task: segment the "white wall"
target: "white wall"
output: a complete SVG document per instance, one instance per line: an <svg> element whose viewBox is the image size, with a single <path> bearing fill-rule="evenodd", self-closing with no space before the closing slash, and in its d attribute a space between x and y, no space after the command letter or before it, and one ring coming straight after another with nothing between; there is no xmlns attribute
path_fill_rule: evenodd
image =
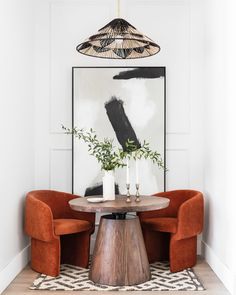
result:
<svg viewBox="0 0 236 295"><path fill-rule="evenodd" d="M33 32L33 20L32 7L33 1L29 0L0 0L0 34L1 38L0 53L0 130L1 137L0 152L0 195L1 199L0 212L0 235L1 239L0 246L0 293L10 282L24 266L28 260L28 241L23 232L23 205L25 193L34 188L34 155L33 148L34 144L33 113L34 109L33 102Z"/></svg>
<svg viewBox="0 0 236 295"><path fill-rule="evenodd" d="M235 71L236 61L235 54L236 50L235 37L235 29L236 25L235 16L235 3L232 1L214 0L207 0L204 5L205 15L205 53L204 98L205 102L204 127L205 132L204 151L204 165L205 169L204 178L204 185L206 198L205 229L203 237L203 247L207 261L232 294L236 294L236 237L235 233L236 223L235 209L236 205L235 193L236 135L235 131L236 121L235 111L236 107L235 100L236 95L235 84Z"/></svg>

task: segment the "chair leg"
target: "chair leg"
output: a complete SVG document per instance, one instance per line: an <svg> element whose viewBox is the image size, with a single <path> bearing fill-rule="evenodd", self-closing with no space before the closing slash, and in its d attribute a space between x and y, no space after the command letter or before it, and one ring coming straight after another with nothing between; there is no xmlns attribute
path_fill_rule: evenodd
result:
<svg viewBox="0 0 236 295"><path fill-rule="evenodd" d="M89 260L90 242L90 238L91 232L89 231L79 233L75 234L70 234L61 236L61 263L71 264L85 268L89 267L88 266Z"/></svg>
<svg viewBox="0 0 236 295"><path fill-rule="evenodd" d="M145 244L148 257L149 263L152 263L158 261L169 260L169 247L170 235L169 233L153 231L150 231L146 229L143 229L143 233L144 239Z"/></svg>
<svg viewBox="0 0 236 295"><path fill-rule="evenodd" d="M31 241L31 265L32 269L40 273L55 277L59 275L60 271L60 242L59 238L54 240L50 242L46 242L42 241L32 238Z"/></svg>
<svg viewBox="0 0 236 295"><path fill-rule="evenodd" d="M170 245L170 268L171 272L177 272L183 270L187 268L192 267L196 264L197 250L197 236L196 236L189 238L180 240L176 240L174 235L171 236Z"/></svg>

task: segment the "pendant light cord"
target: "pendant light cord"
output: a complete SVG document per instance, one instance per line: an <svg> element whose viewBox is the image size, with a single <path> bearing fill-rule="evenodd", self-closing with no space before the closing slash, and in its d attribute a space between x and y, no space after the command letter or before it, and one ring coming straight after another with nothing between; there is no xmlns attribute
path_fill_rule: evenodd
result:
<svg viewBox="0 0 236 295"><path fill-rule="evenodd" d="M117 18L120 18L120 0L117 0Z"/></svg>

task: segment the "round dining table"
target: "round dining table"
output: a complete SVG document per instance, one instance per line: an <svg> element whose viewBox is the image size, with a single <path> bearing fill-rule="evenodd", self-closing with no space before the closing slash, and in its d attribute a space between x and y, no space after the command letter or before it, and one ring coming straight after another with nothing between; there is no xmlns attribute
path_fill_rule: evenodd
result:
<svg viewBox="0 0 236 295"><path fill-rule="evenodd" d="M151 277L149 265L141 228L138 216L132 213L156 210L162 209L168 207L170 200L167 198L152 196L140 196L140 202L135 202L135 196L131 196L131 202L127 204L125 195L117 195L114 201L106 201L98 203L90 203L87 199L92 197L101 198L103 196L95 196L79 198L75 198L69 202L71 208L76 211L102 213L110 213L101 217L97 234L89 275L89 279L96 284L116 286L135 285L148 281Z"/></svg>

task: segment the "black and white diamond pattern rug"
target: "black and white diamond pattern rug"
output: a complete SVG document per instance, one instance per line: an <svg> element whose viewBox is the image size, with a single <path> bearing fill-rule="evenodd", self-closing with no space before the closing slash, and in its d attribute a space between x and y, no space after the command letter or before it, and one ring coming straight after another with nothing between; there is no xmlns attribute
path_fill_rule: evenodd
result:
<svg viewBox="0 0 236 295"><path fill-rule="evenodd" d="M81 290L90 291L203 291L205 289L191 268L175 273L171 273L169 269L169 262L157 262L150 265L151 272L152 276L151 280L141 284L133 286L117 286L117 287L102 285L96 285L88 279L88 269L87 269L65 264L61 265L60 275L57 277L52 277L42 274L35 280L30 288L32 290L49 290L56 291L54 290L67 291L83 291Z"/></svg>

